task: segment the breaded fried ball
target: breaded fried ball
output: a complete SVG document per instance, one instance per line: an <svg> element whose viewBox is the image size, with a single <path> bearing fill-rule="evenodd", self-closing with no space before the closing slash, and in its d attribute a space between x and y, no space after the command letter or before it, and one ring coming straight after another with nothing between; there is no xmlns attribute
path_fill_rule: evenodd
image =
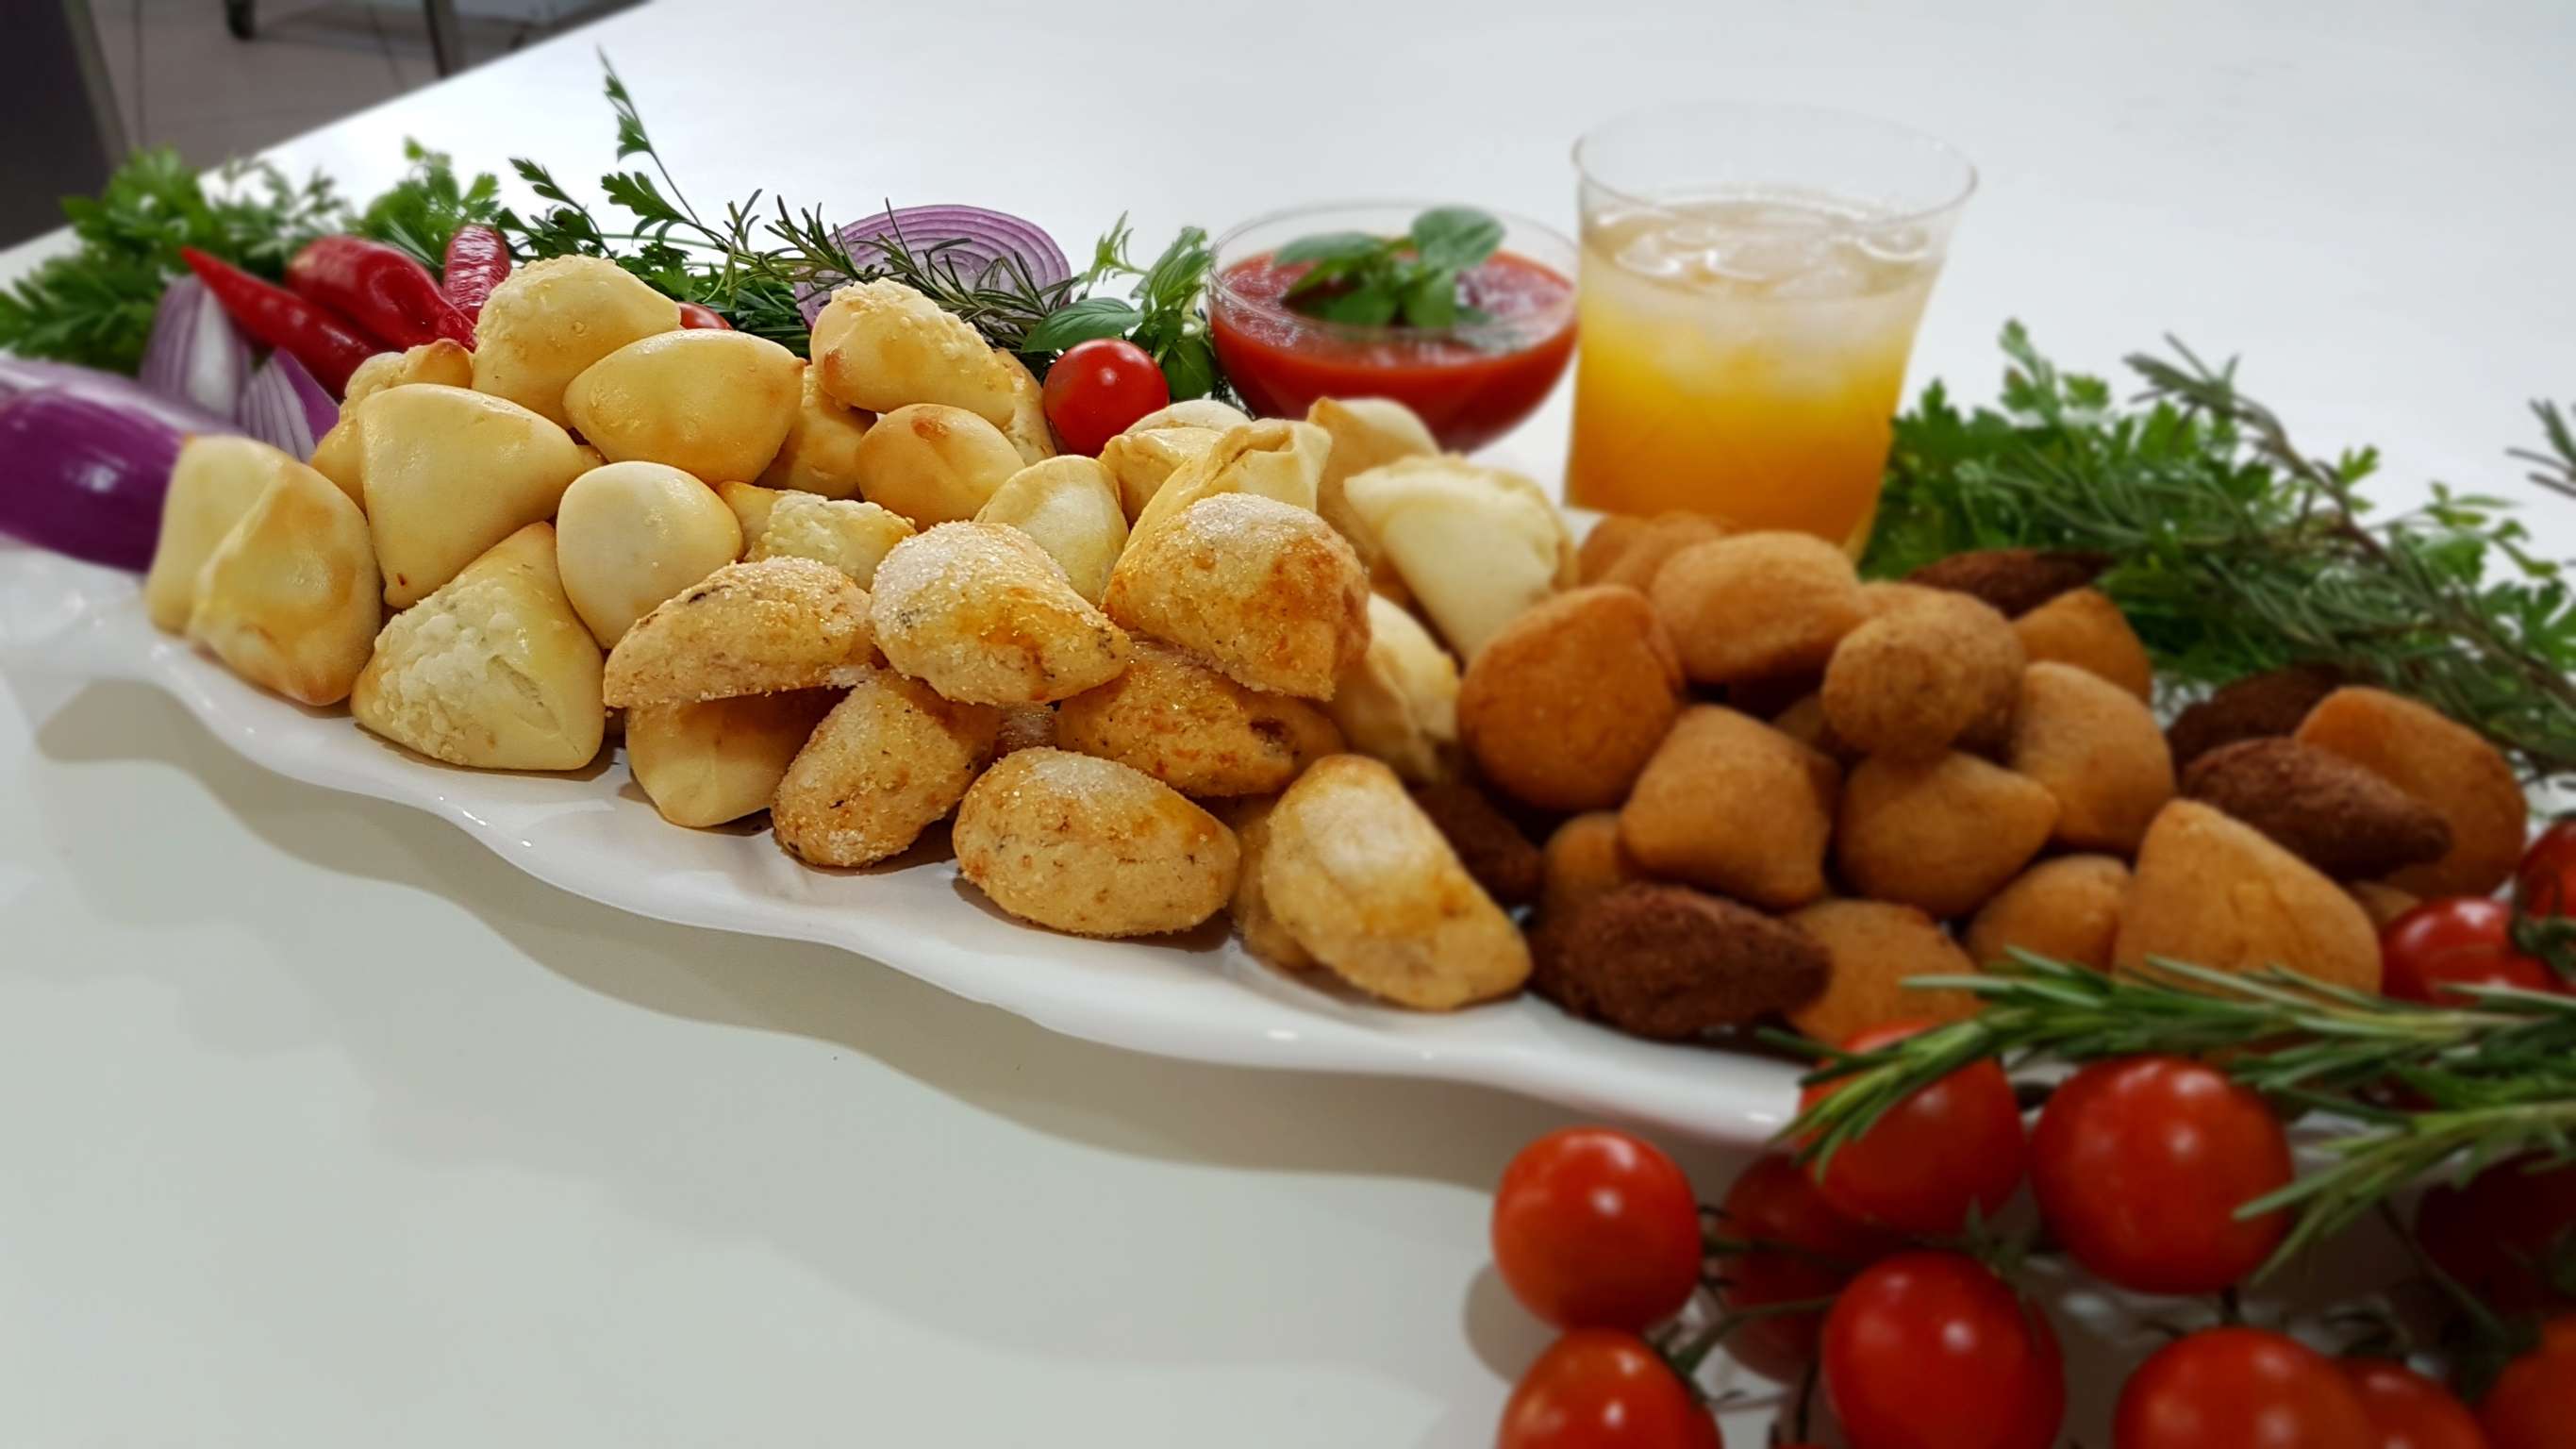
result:
<svg viewBox="0 0 2576 1449"><path fill-rule="evenodd" d="M2338 673L2314 667L2298 667L2248 676L2225 686L2180 712L2167 732L2176 770L2185 769L2204 753L2244 739L2290 736L2316 705L2342 685Z"/></svg>
<svg viewBox="0 0 2576 1449"><path fill-rule="evenodd" d="M2273 738L2241 741L2204 754L2185 774L2184 792L2252 826L2331 878L2346 881L2371 879L2442 858L2451 850L2451 829L2439 811L2345 757L2289 739Z"/></svg>
<svg viewBox="0 0 2576 1449"><path fill-rule="evenodd" d="M1863 1032L1911 1019L1943 1024L1973 1015L1980 1005L1975 996L1953 989L1911 989L1905 983L1916 976L1975 976L1977 967L1934 919L1914 907L1869 900L1826 900L1791 914L1786 921L1822 945L1831 964L1824 991L1786 1014L1792 1027L1813 1040L1838 1045Z"/></svg>
<svg viewBox="0 0 2576 1449"><path fill-rule="evenodd" d="M1820 692L1804 695L1770 721L1774 728L1816 751L1845 765L1856 762L1862 754L1835 734L1825 715Z"/></svg>
<svg viewBox="0 0 2576 1449"><path fill-rule="evenodd" d="M1137 632L1191 649L1244 685L1305 698L1329 700L1341 673L1364 656L1369 645L1368 574L1348 542L1314 513L1253 493L1223 493L1192 504L1159 525L1140 524L1112 574L1105 603L1109 616Z"/></svg>
<svg viewBox="0 0 2576 1449"><path fill-rule="evenodd" d="M1682 549L1654 576L1651 597L1679 651L1685 673L1695 683L1714 686L1822 668L1841 639L1863 621L1859 584L1848 557L1837 547L1802 533L1760 532L1718 538Z"/></svg>
<svg viewBox="0 0 2576 1449"><path fill-rule="evenodd" d="M1822 706L1835 734L1859 751L1928 759L1949 749L1976 725L2011 707L2026 660L2020 643L2001 614L1964 595L1937 593L1863 623L1841 640L1825 670Z"/></svg>
<svg viewBox="0 0 2576 1449"><path fill-rule="evenodd" d="M873 659L870 595L836 567L809 559L780 557L727 565L655 607L624 632L607 656L603 684L604 703L620 708L692 702L847 683L846 674Z"/></svg>
<svg viewBox="0 0 2576 1449"><path fill-rule="evenodd" d="M1224 801L1220 814L1237 836L1240 863L1235 891L1228 907L1235 933L1252 956L1284 971L1299 973L1319 969L1320 963L1298 942L1270 908L1261 880L1269 841L1269 818L1277 803L1277 796L1250 796Z"/></svg>
<svg viewBox="0 0 2576 1449"><path fill-rule="evenodd" d="M1577 571L1580 581L1587 584L1598 583L1609 567L1632 546L1651 524L1644 516L1613 514L1601 517L1577 548Z"/></svg>
<svg viewBox="0 0 2576 1449"><path fill-rule="evenodd" d="M840 867L866 866L901 852L956 805L991 755L1000 715L991 707L949 702L921 682L882 668L861 670L849 694L827 714L788 767L770 804L777 841L788 853L811 864Z"/></svg>
<svg viewBox="0 0 2576 1449"><path fill-rule="evenodd" d="M2110 969L2131 872L2123 861L2107 855L2070 855L2038 863L2001 890L1978 911L1964 937L1971 959L1981 965L2005 960L2013 949L2105 972Z"/></svg>
<svg viewBox="0 0 2576 1449"><path fill-rule="evenodd" d="M1269 816L1261 889L1271 911L1297 942L1345 982L1382 999L1423 1010L1449 1010L1517 991L1530 971L1529 948L1515 924L1469 875L1456 854L1386 765L1362 756L1341 754L1316 763L1285 793Z"/></svg>
<svg viewBox="0 0 2576 1449"><path fill-rule="evenodd" d="M1190 929L1212 917L1234 895L1239 867L1237 839L1223 823L1164 784L1114 761L1043 747L1017 751L993 766L965 793L952 834L960 874L1013 916L1069 934L1112 938L1150 936Z"/></svg>
<svg viewBox="0 0 2576 1449"><path fill-rule="evenodd" d="M1801 933L1757 911L1680 886L1635 883L1591 898L1543 927L1534 942L1533 988L1569 1012L1648 1039L1682 1041L1799 1006L1824 987L1828 970L1823 950Z"/></svg>
<svg viewBox="0 0 2576 1449"><path fill-rule="evenodd" d="M1620 837L1627 852L1648 874L1690 883L1770 909L1792 909L1824 895L1823 862L1832 824L1838 769L1823 757L1760 721L1722 706L1694 706L1686 711L1649 762L1620 813Z"/></svg>
<svg viewBox="0 0 2576 1449"><path fill-rule="evenodd" d="M1061 568L1041 546L1013 527L988 523L950 522L899 541L877 568L871 610L878 645L895 668L962 702L1002 705L1044 703L1071 697L1116 677L1125 666L1130 642L1125 633L1075 591Z"/></svg>
<svg viewBox="0 0 2576 1449"><path fill-rule="evenodd" d="M2099 676L2146 702L2153 700L2153 665L2144 645L2117 605L2099 590L2084 588L2068 591L2012 621L2029 660L2069 664Z"/></svg>
<svg viewBox="0 0 2576 1449"><path fill-rule="evenodd" d="M1907 577L1910 582L1976 597L2009 618L2018 618L2068 591L2089 586L2113 562L2108 554L2085 551L2035 551L2024 547L1966 552L1922 566Z"/></svg>
<svg viewBox="0 0 2576 1449"><path fill-rule="evenodd" d="M1126 669L1116 678L1061 703L1055 719L1059 747L1125 763L1192 797L1215 797L1274 793L1285 788L1310 761L1343 749L1341 733L1321 707L1310 701L1248 689L1188 652L1152 639L1133 642Z"/></svg>
<svg viewBox="0 0 2576 1449"><path fill-rule="evenodd" d="M2152 818L2174 794L2175 780L2164 735L2144 701L2099 676L2067 664L2037 663L2025 670L2005 760L2007 767L2046 786L2060 804L2054 839L2075 850L2105 850L2125 855L2133 852Z"/></svg>
<svg viewBox="0 0 2576 1449"><path fill-rule="evenodd" d="M2042 784L1974 756L1954 752L1923 762L1876 755L1855 768L1845 783L1835 837L1838 862L1845 879L1867 897L1917 906L1937 918L1955 918L1974 910L2020 872L2049 840L2060 806Z"/></svg>
<svg viewBox="0 0 2576 1449"><path fill-rule="evenodd" d="M1543 849L1542 917L1564 916L1586 900L1620 886L1648 879L1620 843L1618 813L1600 810L1569 818L1551 834Z"/></svg>
<svg viewBox="0 0 2576 1449"><path fill-rule="evenodd" d="M1514 797L1542 809L1571 812L1620 804L1682 709L1682 678L1677 654L1646 597L1632 589L1594 585L1553 596L1520 615L1487 643L1465 673L1458 704L1459 729L1466 748L1488 780Z"/></svg>
<svg viewBox="0 0 2576 1449"><path fill-rule="evenodd" d="M1627 586L1650 594L1667 563L1685 548L1727 537L1726 528L1705 515L1676 509L1642 521L1612 556L1604 559L1597 577L1587 566L1582 575L1584 582Z"/></svg>
<svg viewBox="0 0 2576 1449"><path fill-rule="evenodd" d="M2390 874L2389 883L2424 897L2490 894L2509 878L2522 855L2530 808L2511 763L2483 737L2423 704L2373 688L2348 687L2330 694L2311 711L2294 738L2351 760L2442 813L2451 830L2451 848L2442 858Z"/></svg>
<svg viewBox="0 0 2576 1449"><path fill-rule="evenodd" d="M1452 847L1471 876L1497 902L1508 907L1531 904L1539 898L1543 874L1542 851L1479 789L1468 781L1454 779L1412 787L1412 798Z"/></svg>
<svg viewBox="0 0 2576 1449"><path fill-rule="evenodd" d="M1950 592L1925 585L1897 580L1870 580L1863 583L1860 590L1865 618L1876 619L1928 602L1938 601Z"/></svg>
<svg viewBox="0 0 2576 1449"><path fill-rule="evenodd" d="M2142 844L2115 949L2114 964L2124 970L2145 967L2152 958L2172 959L2217 970L2242 972L2277 966L2363 992L2378 990L2381 968L2378 935L2362 908L2331 881L2249 826L2197 801L2177 799L2162 811Z"/></svg>

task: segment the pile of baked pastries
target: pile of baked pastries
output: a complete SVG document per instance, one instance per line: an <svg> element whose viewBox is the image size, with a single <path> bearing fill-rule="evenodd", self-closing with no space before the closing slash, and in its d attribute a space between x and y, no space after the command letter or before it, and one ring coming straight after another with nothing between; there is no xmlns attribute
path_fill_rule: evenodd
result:
<svg viewBox="0 0 2576 1449"><path fill-rule="evenodd" d="M780 847L819 868L898 867L933 859L944 822L959 873L1015 918L1088 937L1190 931L1225 913L1255 956L1414 1009L1454 1009L1534 987L1575 1013L1674 1040L1772 1016L1832 1040L1883 1020L1965 1009L1898 984L2018 946L2098 964L2162 953L2224 966L2279 962L2366 987L2379 970L2370 917L2409 890L2467 890L2519 851L2523 802L2510 770L2475 735L2391 695L2262 681L2176 722L2220 741L2185 772L2152 711L2146 652L2077 560L1973 555L1909 584L1862 584L1841 551L1796 535L1728 535L1703 519L1605 520L1579 553L1558 511L1529 480L1440 453L1418 418L1384 400L1319 401L1306 421L1252 420L1215 402L1184 402L1142 419L1094 457L1059 456L1027 369L915 292L883 280L841 289L816 321L810 365L763 338L681 328L676 306L605 261L539 262L494 292L471 353L444 342L371 361L309 462L240 438L192 441L176 469L145 594L151 616L260 685L448 765L515 771L583 770L619 731L635 782L674 825L705 828L766 813Z"/></svg>

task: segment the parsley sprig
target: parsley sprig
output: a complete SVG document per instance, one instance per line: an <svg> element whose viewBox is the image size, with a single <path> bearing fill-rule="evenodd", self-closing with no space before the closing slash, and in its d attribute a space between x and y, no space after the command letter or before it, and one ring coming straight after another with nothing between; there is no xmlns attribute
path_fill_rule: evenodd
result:
<svg viewBox="0 0 2576 1449"><path fill-rule="evenodd" d="M1299 238L1278 248L1271 259L1278 266L1304 265L1308 268L1287 290L1290 306L1318 318L1352 325L1379 326L1398 320L1412 327L1438 328L1489 321L1485 313L1460 301L1459 277L1492 256L1504 237L1503 223L1485 212L1469 207L1439 207L1419 213L1404 237L1382 237L1360 232L1325 233Z"/></svg>

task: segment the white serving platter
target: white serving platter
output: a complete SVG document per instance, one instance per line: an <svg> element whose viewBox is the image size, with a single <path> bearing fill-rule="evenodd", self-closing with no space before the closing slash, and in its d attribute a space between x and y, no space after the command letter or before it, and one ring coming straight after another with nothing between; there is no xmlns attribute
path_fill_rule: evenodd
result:
<svg viewBox="0 0 2576 1449"><path fill-rule="evenodd" d="M260 690L146 621L135 577L0 541L0 665L25 672L144 682L170 694L231 749L264 768L299 781L419 808L453 823L520 869L563 890L653 919L761 937L821 942L867 957L958 995L1013 1012L1055 1032L1141 1052L1249 1067L1439 1078L1494 1086L1705 1140L1750 1145L1771 1136L1795 1109L1794 1064L1737 1050L1643 1042L1572 1019L1533 996L1438 1016L1380 1006L1281 974L1251 958L1217 929L1166 942L1104 942L1062 936L1013 923L961 881L944 853L924 849L889 869L823 872L790 861L763 829L691 831L661 821L616 757L577 775L505 774L458 769L426 760L359 730L342 711L308 710ZM854 968L847 989L866 992L869 972Z"/></svg>

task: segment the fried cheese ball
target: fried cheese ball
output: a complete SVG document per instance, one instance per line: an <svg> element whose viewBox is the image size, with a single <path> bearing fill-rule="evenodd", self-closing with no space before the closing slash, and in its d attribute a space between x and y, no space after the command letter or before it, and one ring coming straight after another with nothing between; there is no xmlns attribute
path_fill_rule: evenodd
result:
<svg viewBox="0 0 2576 1449"><path fill-rule="evenodd" d="M1679 553L1693 546L1728 537L1725 527L1703 514L1676 510L1645 519L1623 544L1614 537L1613 546L1605 548L1597 575L1587 569L1583 576L1586 583L1614 584L1635 588L1650 595L1665 566Z"/></svg>
<svg viewBox="0 0 2576 1449"><path fill-rule="evenodd" d="M1228 908L1236 934L1251 955L1285 972L1300 973L1318 969L1320 965L1293 936L1270 908L1261 882L1270 836L1269 818L1277 803L1277 796L1252 796L1226 801L1224 817L1235 833L1239 848L1240 864L1235 891Z"/></svg>
<svg viewBox="0 0 2576 1449"><path fill-rule="evenodd" d="M1147 638L1132 642L1125 671L1103 684L1063 701L1056 715L1056 743L1062 749L1119 761L1195 798L1277 793L1313 760L1342 750L1342 735L1324 710L1310 701L1248 689L1185 650Z"/></svg>
<svg viewBox="0 0 2576 1449"><path fill-rule="evenodd" d="M914 289L888 278L839 287L813 322L810 348L822 390L847 406L882 415L915 404L934 404L970 412L998 431L1013 419L1016 400L1012 374L973 327Z"/></svg>
<svg viewBox="0 0 2576 1449"><path fill-rule="evenodd" d="M637 339L602 358L572 380L563 394L563 408L586 440L611 461L653 461L682 469L703 480L747 480L759 477L775 457L799 413L801 366L794 354L768 338L722 329L684 329Z"/></svg>
<svg viewBox="0 0 2576 1449"><path fill-rule="evenodd" d="M1516 992L1530 972L1530 948L1509 916L1477 885L1448 843L1387 766L1358 755L1338 755L1316 763L1283 795L1267 820L1270 832L1262 866L1262 892L1272 912L1298 943L1343 981L1371 995L1416 1009L1448 1010Z"/></svg>
<svg viewBox="0 0 2576 1449"><path fill-rule="evenodd" d="M705 829L767 810L787 769L839 697L831 690L808 690L639 708L626 712L625 731L627 763L637 785L666 821L685 827Z"/></svg>
<svg viewBox="0 0 2576 1449"><path fill-rule="evenodd" d="M1526 804L1553 811L1603 810L1621 803L1683 709L1684 687L1677 653L1646 596L1630 588L1592 585L1549 597L1503 627L1474 658L1464 677L1457 705L1461 739L1487 780Z"/></svg>
<svg viewBox="0 0 2576 1449"><path fill-rule="evenodd" d="M246 680L308 706L326 706L346 698L368 665L382 615L375 558L369 547L367 520L352 501L318 472L280 456L257 495L214 545L195 575L184 632Z"/></svg>
<svg viewBox="0 0 2576 1449"><path fill-rule="evenodd" d="M834 499L801 492L782 492L770 503L761 532L749 536L748 561L779 557L804 558L826 563L840 570L862 588L870 588L885 556L915 530L900 516L878 505L854 499Z"/></svg>
<svg viewBox="0 0 2576 1449"><path fill-rule="evenodd" d="M2024 672L2005 761L2009 769L2042 783L2061 805L2054 832L2055 842L2073 849L2132 853L2153 817L2175 793L2175 778L2164 734L2145 702L2100 676L2069 664L2035 663Z"/></svg>
<svg viewBox="0 0 2576 1449"><path fill-rule="evenodd" d="M1863 622L1859 584L1847 555L1839 548L1801 533L1759 532L1724 537L1691 545L1674 554L1654 577L1651 597L1680 653L1685 673L1695 684L1720 685L1824 668L1839 642Z"/></svg>
<svg viewBox="0 0 2576 1449"><path fill-rule="evenodd" d="M1863 753L1929 758L1948 750L1980 723L2011 709L2027 663L2022 646L2001 614L1964 595L1936 593L1894 609L1853 628L1834 650L1825 672L1821 695L1824 712L1836 736Z"/></svg>
<svg viewBox="0 0 2576 1449"><path fill-rule="evenodd" d="M2451 828L2438 810L2346 758L2287 738L2245 740L2202 755L2185 774L2184 792L2252 826L2328 876L2341 881L2367 880L2443 858L2451 850Z"/></svg>
<svg viewBox="0 0 2576 1449"><path fill-rule="evenodd" d="M473 353L453 339L443 337L397 352L380 352L368 358L353 371L343 391L342 406L344 410L376 392L395 386L421 382L470 389L473 379Z"/></svg>
<svg viewBox="0 0 2576 1449"><path fill-rule="evenodd" d="M870 865L907 850L923 831L955 809L992 755L1001 712L989 706L950 702L919 681L883 668L856 670L850 691L815 728L778 783L771 805L773 830L783 850L810 864L843 868Z"/></svg>
<svg viewBox="0 0 2576 1449"><path fill-rule="evenodd" d="M1387 763L1410 783L1426 783L1447 775L1458 740L1457 703L1462 683L1457 663L1410 612L1382 594L1372 594L1366 604L1370 639L1364 655L1344 672L1326 706L1352 749Z"/></svg>
<svg viewBox="0 0 2576 1449"><path fill-rule="evenodd" d="M1203 499L1156 528L1141 524L1112 575L1104 603L1109 617L1132 630L1192 650L1247 687L1314 699L1331 699L1338 678L1365 655L1369 645L1367 573L1347 541L1314 513L1251 493L1226 493Z"/></svg>
<svg viewBox="0 0 2576 1449"><path fill-rule="evenodd" d="M585 767L596 757L604 738L601 651L562 589L552 528L538 522L492 548L427 598L387 623L349 699L359 726L434 759L475 769L562 770Z"/></svg>
<svg viewBox="0 0 2576 1449"><path fill-rule="evenodd" d="M1620 842L1618 813L1604 810L1577 815L1559 825L1542 848L1541 918L1568 914L1586 900L1620 886L1649 879Z"/></svg>
<svg viewBox="0 0 2576 1449"><path fill-rule="evenodd" d="M280 474L305 467L281 450L251 438L225 435L197 435L185 440L172 466L163 502L155 550L142 588L147 614L154 626L172 634L184 630L196 596L198 580L207 559Z"/></svg>
<svg viewBox="0 0 2576 1449"><path fill-rule="evenodd" d="M1412 798L1452 847L1471 876L1497 902L1508 907L1531 904L1539 898L1543 874L1542 853L1481 789L1464 780L1452 779L1411 788Z"/></svg>
<svg viewBox="0 0 2576 1449"><path fill-rule="evenodd" d="M1757 911L1677 885L1632 884L1596 895L1542 926L1533 943L1532 988L1576 1016L1598 1020L1631 1034L1655 1040L1691 1040L1777 1012L1800 1007L1823 989L1830 969L1825 954L1807 934Z"/></svg>
<svg viewBox="0 0 2576 1449"><path fill-rule="evenodd" d="M1026 466L1017 448L995 427L966 409L924 403L909 405L881 415L854 447L854 456L863 497L897 513L919 528L973 518L1011 476Z"/></svg>
<svg viewBox="0 0 2576 1449"><path fill-rule="evenodd" d="M2176 799L2160 813L2141 846L2113 957L2117 969L2145 968L2153 958L2177 960L2216 970L2243 972L2278 966L2364 993L2378 990L2381 970L2378 935L2363 908L2335 884L2251 827L2197 801Z"/></svg>
<svg viewBox="0 0 2576 1449"><path fill-rule="evenodd" d="M1937 603L1948 591L1910 582L1884 579L1864 581L1861 587L1863 612L1867 618L1874 619L1925 603Z"/></svg>
<svg viewBox="0 0 2576 1449"><path fill-rule="evenodd" d="M737 517L715 493L688 471L656 462L611 463L582 474L564 492L556 523L558 562L565 591L603 649L613 647L638 618L741 556L743 540Z"/></svg>
<svg viewBox="0 0 2576 1449"><path fill-rule="evenodd" d="M365 509L388 608L403 609L426 596L496 544L529 524L554 519L569 483L596 464L563 428L527 408L482 392L416 383L380 391L355 410L358 444L359 501Z"/></svg>
<svg viewBox="0 0 2576 1449"><path fill-rule="evenodd" d="M1646 874L1703 887L1771 910L1792 909L1824 895L1823 865L1832 825L1838 770L1830 761L1758 720L1724 707L1703 704L1686 710L1656 750L1619 813L1621 844Z"/></svg>
<svg viewBox="0 0 2576 1449"><path fill-rule="evenodd" d="M862 484L857 447L874 421L873 415L849 407L821 390L819 371L811 363L801 366L798 388L799 404L781 445L754 482L772 489L807 492L831 499L857 498Z"/></svg>
<svg viewBox="0 0 2576 1449"><path fill-rule="evenodd" d="M2362 766L2439 811L2451 829L2451 850L2440 859L2390 874L2388 883L2426 898L2489 894L2511 877L2523 847L2530 809L2512 765L2488 740L2423 704L2376 689L2351 687L2334 691L2311 711L2294 736L2299 742L2334 753Z"/></svg>
<svg viewBox="0 0 2576 1449"><path fill-rule="evenodd" d="M1824 710L1821 693L1810 693L1799 698L1770 721L1773 727L1846 767L1861 758L1861 753L1835 734Z"/></svg>
<svg viewBox="0 0 2576 1449"><path fill-rule="evenodd" d="M874 656L868 594L837 569L809 559L773 558L728 565L653 609L625 632L608 654L604 687L606 703L621 709L843 684Z"/></svg>
<svg viewBox="0 0 2576 1449"><path fill-rule="evenodd" d="M2142 641L2118 606L2108 596L2091 587L2067 591L2014 620L2012 626L2030 660L2062 663L2081 668L2122 688L2144 702L2153 700L2153 664Z"/></svg>
<svg viewBox="0 0 2576 1449"><path fill-rule="evenodd" d="M975 521L1013 526L1032 538L1058 562L1078 594L1096 605L1104 598L1108 580L1128 537L1128 525L1109 474L1095 460L1075 455L1048 458L1009 477L975 515Z"/></svg>
<svg viewBox="0 0 2576 1449"><path fill-rule="evenodd" d="M2106 855L2072 855L2039 862L1996 893L1975 915L1964 937L1971 958L1982 965L2007 960L2014 949L2104 972L2110 970L2131 873L2125 861Z"/></svg>
<svg viewBox="0 0 2576 1449"><path fill-rule="evenodd" d="M1942 920L1969 914L2018 874L2050 839L2060 809L2056 798L2040 783L1974 756L1954 752L1922 762L1873 755L1854 769L1845 783L1834 840L1842 876L1866 897L1915 906Z"/></svg>
<svg viewBox="0 0 2576 1449"><path fill-rule="evenodd" d="M756 541L764 534L777 503L792 491L736 482L715 484L716 495L736 514L745 541Z"/></svg>
<svg viewBox="0 0 2576 1449"><path fill-rule="evenodd" d="M1071 697L1115 678L1126 665L1131 643L1125 633L1075 591L1054 559L1025 534L1000 524L944 523L897 543L877 568L871 607L877 645L897 670L925 681L950 700L997 705L1046 703Z"/></svg>
<svg viewBox="0 0 2576 1449"><path fill-rule="evenodd" d="M516 404L563 428L572 425L565 404L565 390L585 369L634 340L680 329L679 305L604 257L564 256L532 262L514 271L494 289L477 317L471 388Z"/></svg>
<svg viewBox="0 0 2576 1449"><path fill-rule="evenodd" d="M1826 900L1791 914L1786 921L1820 943L1831 963L1823 989L1809 1001L1786 1012L1790 1025L1811 1039L1836 1046L1863 1032L1913 1019L1939 1023L1964 1019L1977 1011L1979 1003L1971 994L1953 989L1914 989L1905 984L1915 977L1977 975L1975 963L1933 918L1915 907L1873 900Z"/></svg>
<svg viewBox="0 0 2576 1449"><path fill-rule="evenodd" d="M1599 518L1577 547L1577 572L1579 583L1599 584L1607 570L1639 540L1650 526L1650 519L1639 515L1609 514Z"/></svg>
<svg viewBox="0 0 2576 1449"><path fill-rule="evenodd" d="M1241 861L1237 839L1223 823L1167 786L1115 761L1048 748L1018 750L986 771L964 795L953 832L960 874L1013 916L1068 934L1098 937L1142 937L1191 929L1217 914L1235 893Z"/></svg>

